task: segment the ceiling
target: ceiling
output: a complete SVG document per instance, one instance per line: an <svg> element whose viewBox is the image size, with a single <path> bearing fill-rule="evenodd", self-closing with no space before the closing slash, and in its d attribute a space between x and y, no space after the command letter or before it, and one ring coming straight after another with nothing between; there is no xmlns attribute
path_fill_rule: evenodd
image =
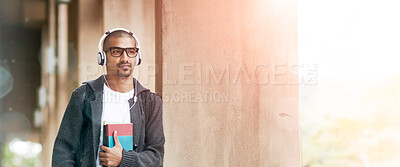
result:
<svg viewBox="0 0 400 167"><path fill-rule="evenodd" d="M42 24L45 23L46 19L47 1L43 0L0 0L0 19L2 24L11 25L21 25L27 28L41 28Z"/></svg>

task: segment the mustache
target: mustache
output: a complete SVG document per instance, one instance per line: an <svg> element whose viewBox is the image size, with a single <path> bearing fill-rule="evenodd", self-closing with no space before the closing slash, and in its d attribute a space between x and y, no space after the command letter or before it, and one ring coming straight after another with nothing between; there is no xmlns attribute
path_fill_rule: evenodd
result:
<svg viewBox="0 0 400 167"><path fill-rule="evenodd" d="M130 68L132 65L131 63L118 63L117 66L119 67L123 65L129 65Z"/></svg>

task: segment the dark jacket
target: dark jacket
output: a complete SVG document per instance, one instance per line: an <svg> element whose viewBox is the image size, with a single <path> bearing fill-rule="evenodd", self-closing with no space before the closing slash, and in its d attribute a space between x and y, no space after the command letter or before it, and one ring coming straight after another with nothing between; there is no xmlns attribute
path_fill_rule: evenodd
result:
<svg viewBox="0 0 400 167"><path fill-rule="evenodd" d="M63 117L54 145L52 160L52 166L95 166L98 150L101 127L101 119L103 103L103 91L104 77L100 76L98 79L86 82L72 93L70 100ZM165 137L164 136L162 120L162 101L160 97L153 93L148 89L143 87L138 81L135 89L135 93L137 97L137 101L130 111L131 119L131 123L133 123L133 131L134 145L138 145L135 151L129 151L123 150L123 157L120 166L162 166L163 162ZM130 105L133 105L133 96L129 101Z"/></svg>

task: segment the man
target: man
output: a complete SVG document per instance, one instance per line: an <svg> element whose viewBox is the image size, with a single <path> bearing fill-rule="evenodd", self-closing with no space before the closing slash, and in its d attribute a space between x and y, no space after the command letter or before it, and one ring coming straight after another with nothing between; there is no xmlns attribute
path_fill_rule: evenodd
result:
<svg viewBox="0 0 400 167"><path fill-rule="evenodd" d="M100 65L106 65L107 75L103 75L96 79L88 82L76 89L72 94L61 123L60 128L54 146L52 162L52 166L99 166L103 165L110 166L162 166L163 162L164 148L164 135L162 121L162 103L161 98L142 86L133 76L133 71L136 66L140 64L141 58L139 41L128 29L112 29L104 34L99 43L99 53L98 61ZM134 151L127 151L122 148L117 138L118 132L114 132L115 146L111 148L101 145L103 132L102 125L103 121L110 122L133 123L133 137ZM103 45L101 45L103 39Z"/></svg>

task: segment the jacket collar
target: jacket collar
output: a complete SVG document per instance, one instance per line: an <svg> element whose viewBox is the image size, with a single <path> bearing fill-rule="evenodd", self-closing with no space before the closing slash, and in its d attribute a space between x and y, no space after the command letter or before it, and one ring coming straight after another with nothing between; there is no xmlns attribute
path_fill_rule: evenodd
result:
<svg viewBox="0 0 400 167"><path fill-rule="evenodd" d="M96 95L98 94L102 94L103 90L103 88L106 76L108 76L105 74L100 76L97 79L85 82L82 83L84 84L88 84L92 90L93 90ZM134 91L136 96L140 93L144 91L149 91L149 89L145 87L135 78L133 78L133 82L135 91ZM97 96L96 97L97 99Z"/></svg>

